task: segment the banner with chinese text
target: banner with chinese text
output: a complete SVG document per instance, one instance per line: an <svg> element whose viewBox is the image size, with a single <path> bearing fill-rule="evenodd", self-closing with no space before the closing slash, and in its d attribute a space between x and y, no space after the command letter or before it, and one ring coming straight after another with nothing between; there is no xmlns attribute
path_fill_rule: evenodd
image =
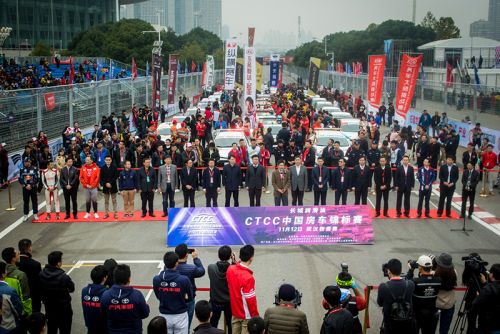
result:
<svg viewBox="0 0 500 334"><path fill-rule="evenodd" d="M161 86L162 64L162 56L158 54L153 54L152 83L152 90L153 110L159 113L161 112ZM172 99L176 98L175 97L175 81L176 77L174 77L173 92ZM170 95L170 81L171 77L169 77L169 97ZM177 55L172 55L175 56L177 60Z"/></svg>
<svg viewBox="0 0 500 334"><path fill-rule="evenodd" d="M263 57L257 57L256 60L256 71L255 69L256 77L256 93L259 94L263 93L262 90L263 67Z"/></svg>
<svg viewBox="0 0 500 334"><path fill-rule="evenodd" d="M382 95L384 74L385 72L386 55L369 55L368 81L368 101L371 106L378 109L380 105L380 102Z"/></svg>
<svg viewBox="0 0 500 334"><path fill-rule="evenodd" d="M206 60L206 66L207 70L206 71L206 88L207 90L211 90L214 85L214 72L215 68L214 57L211 55L207 55Z"/></svg>
<svg viewBox="0 0 500 334"><path fill-rule="evenodd" d="M256 99L256 64L255 51L254 47L245 47L245 54L244 85L244 102L250 106L249 101L251 98L251 107L252 109ZM247 115L253 115L254 109L245 111ZM248 109L248 106L245 108Z"/></svg>
<svg viewBox="0 0 500 334"><path fill-rule="evenodd" d="M423 57L422 55L414 57L404 54L401 61L395 102L396 117L404 121L411 104L420 70L420 67Z"/></svg>
<svg viewBox="0 0 500 334"><path fill-rule="evenodd" d="M226 41L225 67L225 73L224 88L227 90L235 90L236 61L237 57L237 43L235 39Z"/></svg>
<svg viewBox="0 0 500 334"><path fill-rule="evenodd" d="M167 237L167 246L172 247L182 243L197 247L205 246L240 245L250 244L258 245L349 244L374 244L374 236L370 208L366 206L351 206L316 206L294 207L277 207L255 208L251 207L185 208L177 208L169 209L169 219Z"/></svg>
<svg viewBox="0 0 500 334"><path fill-rule="evenodd" d="M270 89L271 93L275 94L279 85L280 75L280 58L279 54L271 54L270 59Z"/></svg>
<svg viewBox="0 0 500 334"><path fill-rule="evenodd" d="M244 78L244 58L237 58L236 71L235 78L235 82L236 88L238 88L242 89L243 88Z"/></svg>
<svg viewBox="0 0 500 334"><path fill-rule="evenodd" d="M321 63L321 59L312 57L310 58L309 77L308 81L309 91L309 95L315 95L318 90L318 82L320 70Z"/></svg>

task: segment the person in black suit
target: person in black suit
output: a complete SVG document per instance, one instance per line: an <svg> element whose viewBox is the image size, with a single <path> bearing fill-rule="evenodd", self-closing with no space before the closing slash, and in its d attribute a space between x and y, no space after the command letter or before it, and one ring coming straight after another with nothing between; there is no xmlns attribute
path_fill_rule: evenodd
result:
<svg viewBox="0 0 500 334"><path fill-rule="evenodd" d="M73 159L69 155L66 159L66 166L62 168L61 172L60 183L64 195L66 215L64 219L69 219L71 207L70 202L71 201L73 208L73 213L74 219L77 219L77 212L78 208L77 201L77 195L79 184L79 177L77 169L73 165Z"/></svg>
<svg viewBox="0 0 500 334"><path fill-rule="evenodd" d="M475 145L472 143L468 143L467 148L467 150L463 153L462 158L462 162L464 167L466 167L469 162L471 162L474 168L478 162L478 156L476 151L475 150Z"/></svg>
<svg viewBox="0 0 500 334"><path fill-rule="evenodd" d="M459 172L458 168L454 163L454 159L451 155L446 158L446 164L441 166L439 171L440 187L440 192L439 203L437 212L437 216L441 217L443 212L445 201L446 199L446 216L451 218L451 206L453 194L456 187L456 183L459 178Z"/></svg>
<svg viewBox="0 0 500 334"><path fill-rule="evenodd" d="M193 167L193 161L189 158L181 172L182 189L184 197L184 207L195 207L195 201L194 199L195 195L195 191L197 188L197 175L196 171Z"/></svg>
<svg viewBox="0 0 500 334"><path fill-rule="evenodd" d="M225 188L225 207L230 207L230 203L231 195L233 195L234 207L239 207L239 186L241 183L241 167L237 164L234 156L230 156L228 164L224 165L223 169L222 178L222 183Z"/></svg>
<svg viewBox="0 0 500 334"><path fill-rule="evenodd" d="M402 160L402 164L397 168L394 184L397 191L396 213L398 218L401 217L401 208L404 196L404 216L409 218L410 204L410 198L412 189L415 185L415 181L414 168L409 165L409 156L404 156Z"/></svg>
<svg viewBox="0 0 500 334"><path fill-rule="evenodd" d="M314 196L314 205L319 205L321 198L321 205L326 205L326 200L328 189L328 185L330 181L330 174L328 168L324 165L324 161L322 157L318 157L317 164L312 170L312 177Z"/></svg>
<svg viewBox="0 0 500 334"><path fill-rule="evenodd" d="M304 166L307 168L307 177L308 183L307 181L308 186L306 190L308 192L310 192L313 185L312 178L312 168L313 170L315 164L316 152L310 140L309 140L305 142L305 145L304 150L302 154L302 158Z"/></svg>
<svg viewBox="0 0 500 334"><path fill-rule="evenodd" d="M358 161L360 163L353 168L352 184L351 185L352 189L355 193L355 206L360 204L367 205L367 197L371 187L371 173L370 168L366 165L366 161L365 157L360 157Z"/></svg>
<svg viewBox="0 0 500 334"><path fill-rule="evenodd" d="M215 160L211 158L208 162L208 167L203 171L202 178L202 186L205 193L206 201L206 207L218 207L217 200L218 194L220 193L221 187L221 173L219 169L215 167Z"/></svg>
<svg viewBox="0 0 500 334"><path fill-rule="evenodd" d="M469 161L466 168L463 173L462 180L463 189L462 192L462 201L461 214L460 218L465 218L467 199L469 199L469 211L468 218L471 219L474 211L474 204L476 188L479 181L479 172L474 169L473 163Z"/></svg>
<svg viewBox="0 0 500 334"><path fill-rule="evenodd" d="M391 168L387 165L387 161L385 157L381 157L379 161L379 166L376 167L374 171L374 177L376 197L376 204L375 208L376 212L375 218L380 216L381 202L383 197L384 204L383 215L388 218L388 202L389 192L391 188L391 181L392 177Z"/></svg>
<svg viewBox="0 0 500 334"><path fill-rule="evenodd" d="M261 199L262 189L264 186L266 177L266 173L264 167L259 164L259 156L255 155L252 158L252 164L247 167L246 178L245 185L249 192L250 207L257 206L261 205L260 201Z"/></svg>
<svg viewBox="0 0 500 334"><path fill-rule="evenodd" d="M138 174L137 190L141 193L142 209L142 216L140 217L145 217L147 212L147 208L149 208L149 217L155 217L153 208L154 194L157 187L156 172L151 166L151 159L148 157L143 160L143 167L139 169Z"/></svg>
<svg viewBox="0 0 500 334"><path fill-rule="evenodd" d="M113 207L114 217L116 220L118 218L117 207L117 198L116 200L118 190L117 183L119 173L116 167L112 161L111 155L105 158L105 165L101 168L100 175L100 183L105 200L105 214L103 218L106 219L109 217L109 200L111 196L111 198Z"/></svg>
<svg viewBox="0 0 500 334"><path fill-rule="evenodd" d="M340 158L338 162L339 163L339 167L335 169L332 174L331 181L331 187L335 192L335 205L339 205L341 198L342 200L342 205L346 205L348 192L350 191L351 187L351 171L346 167L346 163L344 158Z"/></svg>

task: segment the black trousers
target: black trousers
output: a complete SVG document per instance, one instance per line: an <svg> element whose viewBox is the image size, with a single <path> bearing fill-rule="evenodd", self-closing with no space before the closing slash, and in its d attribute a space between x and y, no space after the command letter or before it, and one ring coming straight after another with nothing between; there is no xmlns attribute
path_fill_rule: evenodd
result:
<svg viewBox="0 0 500 334"><path fill-rule="evenodd" d="M72 212L75 216L77 213L78 208L77 203L77 190L78 189L74 188L69 189L63 188L63 194L65 202L65 207L66 213L69 217L71 210L71 203L73 208Z"/></svg>
<svg viewBox="0 0 500 334"><path fill-rule="evenodd" d="M71 307L49 307L45 306L47 321L47 334L70 334L71 332L73 311L72 311Z"/></svg>
<svg viewBox="0 0 500 334"><path fill-rule="evenodd" d="M467 200L469 200L469 208L468 212L470 217L473 214L474 210L475 190L463 190L462 193L462 199L461 216L465 216Z"/></svg>
<svg viewBox="0 0 500 334"><path fill-rule="evenodd" d="M218 194L216 189L207 189L205 194L206 200L206 207L216 207L218 206L217 202Z"/></svg>
<svg viewBox="0 0 500 334"><path fill-rule="evenodd" d="M439 215L442 214L445 204L445 200L446 202L446 215L450 215L451 213L451 209L452 199L455 188L456 187L450 187L444 186L440 188L440 194L438 208L437 214Z"/></svg>
<svg viewBox="0 0 500 334"><path fill-rule="evenodd" d="M362 205L366 205L367 204L368 188L369 187L363 187L359 188L355 188L355 205L359 205L361 203Z"/></svg>
<svg viewBox="0 0 500 334"><path fill-rule="evenodd" d="M422 207L424 200L425 202L425 214L428 215L430 211L430 199L432 191L431 187L428 188L430 189L421 189L419 192L419 197L417 211L418 215L422 214Z"/></svg>
<svg viewBox="0 0 500 334"><path fill-rule="evenodd" d="M232 327L231 323L232 319L232 313L230 303L219 304L212 301L210 301L210 303L212 307L212 315L210 319L210 324L211 322L212 327L217 328L222 314L223 311L226 324L228 334L232 334Z"/></svg>
<svg viewBox="0 0 500 334"><path fill-rule="evenodd" d="M301 206L303 205L304 191L301 191L297 189L298 190L293 190L291 191L292 195L292 205L294 206L298 205Z"/></svg>
<svg viewBox="0 0 500 334"><path fill-rule="evenodd" d="M227 190L226 188L225 193L225 207L230 207L231 194L233 197L234 203L234 207L238 207L239 205L239 191L237 190Z"/></svg>
<svg viewBox="0 0 500 334"><path fill-rule="evenodd" d="M142 191L141 193L142 209L142 213L144 216L147 212L147 207L149 210L149 215L151 215L154 213L153 206L154 196L154 192L152 191Z"/></svg>
<svg viewBox="0 0 500 334"><path fill-rule="evenodd" d="M311 191L313 182L312 179L312 167L307 167L307 174L308 186L307 191Z"/></svg>
<svg viewBox="0 0 500 334"><path fill-rule="evenodd" d="M376 205L375 210L376 208L376 214L380 214L381 204L383 198L384 204L383 212L386 216L388 212L388 204L389 192L390 192L388 188L384 189L386 190L376 190Z"/></svg>
<svg viewBox="0 0 500 334"><path fill-rule="evenodd" d="M168 208L174 208L175 206L175 189L172 188L170 183L167 184L166 192L162 193L162 204L163 212L166 216L168 213Z"/></svg>
<svg viewBox="0 0 500 334"><path fill-rule="evenodd" d="M193 189L189 189L191 190L183 190L184 202L184 207L195 207L195 190Z"/></svg>
<svg viewBox="0 0 500 334"><path fill-rule="evenodd" d="M27 189L23 187L23 211L24 215L28 215L29 213L29 204L31 200L31 202L33 211L33 215L38 213L38 206L37 189L37 185L35 185L29 190L27 190Z"/></svg>
<svg viewBox="0 0 500 334"><path fill-rule="evenodd" d="M327 191L314 191L314 205L322 205L326 205L326 203ZM321 200L321 204L320 204L320 200Z"/></svg>
<svg viewBox="0 0 500 334"><path fill-rule="evenodd" d="M346 189L344 190L336 190L335 193L335 205L339 205L340 203L341 198L342 200L342 205L346 205L347 201L348 190Z"/></svg>
<svg viewBox="0 0 500 334"><path fill-rule="evenodd" d="M261 202L262 188L258 189L259 188L249 188L249 193L250 207L254 207L255 206L259 207L261 206Z"/></svg>
<svg viewBox="0 0 500 334"><path fill-rule="evenodd" d="M410 206L411 188L410 189L409 187L403 190L402 191L399 187L397 193L396 210L397 214L401 214L401 208L403 201L403 196L404 198L404 214L408 215L410 210Z"/></svg>

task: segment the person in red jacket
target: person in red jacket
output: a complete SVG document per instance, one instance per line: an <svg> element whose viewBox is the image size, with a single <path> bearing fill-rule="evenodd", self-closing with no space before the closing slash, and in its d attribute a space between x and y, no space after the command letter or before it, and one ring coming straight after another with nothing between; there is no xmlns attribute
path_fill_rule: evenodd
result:
<svg viewBox="0 0 500 334"><path fill-rule="evenodd" d="M253 261L255 251L253 246L246 245L240 249L239 257L241 261L236 264L229 267L226 274L226 278L228 283L231 310L233 318L232 323L232 334L248 334L247 324L249 319L259 316L255 290L255 280L253 275L253 271L248 268Z"/></svg>
<svg viewBox="0 0 500 334"><path fill-rule="evenodd" d="M493 152L493 146L494 145L490 144L487 146L486 152L482 153L481 157L482 161L482 164L485 170L486 174L486 179L488 183L488 187L489 195L494 195L493 190L493 185L495 181L495 178L493 174L492 169L494 169L497 163L497 156L498 155Z"/></svg>
<svg viewBox="0 0 500 334"><path fill-rule="evenodd" d="M95 164L90 156L87 156L85 160L85 165L81 168L80 175L80 182L84 190L86 202L86 213L84 217L87 220L90 216L91 203L94 211L94 216L97 220L99 217L97 210L97 190L100 180L100 168Z"/></svg>

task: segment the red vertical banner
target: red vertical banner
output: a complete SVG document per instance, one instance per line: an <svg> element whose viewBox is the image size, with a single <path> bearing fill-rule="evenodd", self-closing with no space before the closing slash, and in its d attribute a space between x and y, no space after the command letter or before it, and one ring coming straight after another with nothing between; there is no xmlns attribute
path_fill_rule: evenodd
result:
<svg viewBox="0 0 500 334"><path fill-rule="evenodd" d="M175 99L176 83L177 75L178 59L178 55L176 54L170 54L169 57L169 75L168 88L167 107L169 111L175 109Z"/></svg>
<svg viewBox="0 0 500 334"><path fill-rule="evenodd" d="M398 84L396 96L396 115L405 120L406 116L411 104L415 89L423 56L412 57L406 54L404 54L401 61L398 79Z"/></svg>
<svg viewBox="0 0 500 334"><path fill-rule="evenodd" d="M249 27L248 30L248 47L253 47L254 43L255 29L254 27Z"/></svg>
<svg viewBox="0 0 500 334"><path fill-rule="evenodd" d="M450 61L446 61L446 87L450 88L451 87L453 86L453 65L450 63L451 59Z"/></svg>
<svg viewBox="0 0 500 334"><path fill-rule="evenodd" d="M205 88L207 84L206 83L206 78L207 66L207 62L204 62L203 65L202 73L201 86L201 90L203 90L204 86Z"/></svg>
<svg viewBox="0 0 500 334"><path fill-rule="evenodd" d="M45 95L44 93L45 108L47 111L51 111L55 108L56 104L55 95L54 93L46 93Z"/></svg>
<svg viewBox="0 0 500 334"><path fill-rule="evenodd" d="M75 73L74 70L72 57L70 57L70 69L69 80L69 84L72 85L74 80Z"/></svg>
<svg viewBox="0 0 500 334"><path fill-rule="evenodd" d="M279 76L278 88L281 88L283 84L283 63L284 63L283 59L280 59Z"/></svg>
<svg viewBox="0 0 500 334"><path fill-rule="evenodd" d="M386 55L369 55L368 81L368 90L367 95L369 104L375 108L379 108L382 95L383 83L385 69L386 59Z"/></svg>
<svg viewBox="0 0 500 334"><path fill-rule="evenodd" d="M132 71L131 76L132 74L132 79L133 81L136 77L137 79L137 66L134 58L132 58Z"/></svg>

